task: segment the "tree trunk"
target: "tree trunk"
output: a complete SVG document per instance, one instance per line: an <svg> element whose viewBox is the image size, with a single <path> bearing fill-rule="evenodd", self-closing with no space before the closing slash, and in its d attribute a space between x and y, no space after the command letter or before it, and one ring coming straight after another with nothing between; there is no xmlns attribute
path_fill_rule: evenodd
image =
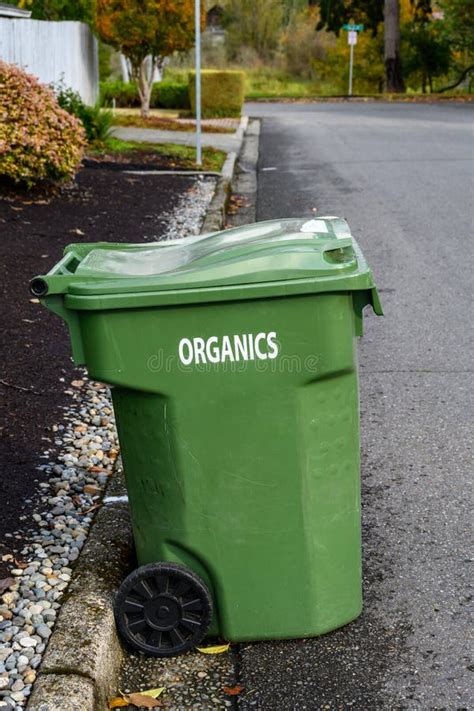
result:
<svg viewBox="0 0 474 711"><path fill-rule="evenodd" d="M384 0L384 39L385 87L387 92L395 93L404 92L405 88L402 72L400 56L400 11L399 0Z"/></svg>
<svg viewBox="0 0 474 711"><path fill-rule="evenodd" d="M142 61L135 61L131 60L132 66L132 79L136 82L141 105L141 116L145 118L149 115L151 94L152 90L155 71L160 61L159 57L146 56Z"/></svg>

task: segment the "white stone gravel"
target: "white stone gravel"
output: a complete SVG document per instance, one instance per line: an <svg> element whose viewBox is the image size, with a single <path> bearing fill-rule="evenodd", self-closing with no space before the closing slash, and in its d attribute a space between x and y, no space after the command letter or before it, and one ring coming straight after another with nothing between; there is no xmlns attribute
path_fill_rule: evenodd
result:
<svg viewBox="0 0 474 711"><path fill-rule="evenodd" d="M73 396L73 403L66 412L62 425L53 427L54 441L58 454L56 459L38 467L51 475L49 481L40 484L42 494L39 498L33 518L39 528L21 552L24 567L13 567L9 573L15 581L0 598L0 711L11 709L20 710L25 704L60 607L61 601L72 574L72 568L86 539L95 509L99 504L103 489L112 473L119 449L109 389L104 384L94 383L83 377L67 392ZM12 555L4 555L2 560L14 563Z"/></svg>
<svg viewBox="0 0 474 711"><path fill-rule="evenodd" d="M174 210L166 214L168 226L161 239L170 240L199 234L207 209L215 191L216 179L211 177L198 176L192 186L180 199Z"/></svg>

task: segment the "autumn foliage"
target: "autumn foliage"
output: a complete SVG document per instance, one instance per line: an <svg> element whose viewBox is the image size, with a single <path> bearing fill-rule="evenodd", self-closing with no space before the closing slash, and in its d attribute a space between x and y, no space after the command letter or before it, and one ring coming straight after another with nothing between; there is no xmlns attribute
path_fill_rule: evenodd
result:
<svg viewBox="0 0 474 711"><path fill-rule="evenodd" d="M27 74L16 66L0 61L0 175L6 177L16 183L22 183L29 187L44 181L62 181L73 177L80 163L85 145L85 138L83 128L77 119L59 107L52 90L40 84L36 78Z"/></svg>
<svg viewBox="0 0 474 711"><path fill-rule="evenodd" d="M103 41L121 51L131 62L133 78L137 83L142 105L142 113L146 114L148 110L154 69L162 64L164 59L175 52L184 51L190 48L194 42L194 0L97 0L96 13L96 24L97 30Z"/></svg>

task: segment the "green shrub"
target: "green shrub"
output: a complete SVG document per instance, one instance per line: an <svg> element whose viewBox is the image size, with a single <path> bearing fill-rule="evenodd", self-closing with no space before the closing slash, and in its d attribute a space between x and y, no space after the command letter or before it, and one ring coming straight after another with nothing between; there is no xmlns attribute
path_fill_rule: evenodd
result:
<svg viewBox="0 0 474 711"><path fill-rule="evenodd" d="M245 75L242 71L226 70L202 70L201 75L201 92L202 114L203 118L222 117L240 117L244 98ZM189 92L192 111L195 116L195 71L190 71L189 76Z"/></svg>
<svg viewBox="0 0 474 711"><path fill-rule="evenodd" d="M188 87L187 83L171 81L154 82L150 102L150 108L163 108L170 109L189 110L190 106ZM113 106L114 99L116 108L131 108L140 106L140 101L137 88L134 82L127 83L118 81L111 81L101 82L100 87L100 100L102 106Z"/></svg>
<svg viewBox="0 0 474 711"><path fill-rule="evenodd" d="M67 112L60 108L51 89L39 83L37 79L27 74L17 67L0 61L0 175L4 176L16 183L22 183L29 187L44 181L52 181L59 182L72 178L80 165L85 143L84 131L79 121Z"/></svg>
<svg viewBox="0 0 474 711"><path fill-rule="evenodd" d="M58 103L66 111L80 120L86 132L87 139L90 143L95 142L104 142L109 136L112 128L113 118L111 111L101 110L99 105L93 106L89 106L84 103L80 95L71 88L66 88L62 85L58 85L55 90Z"/></svg>
<svg viewBox="0 0 474 711"><path fill-rule="evenodd" d="M151 106L154 108L160 108L186 110L190 110L190 103L188 85L185 83L169 81L163 81L153 85Z"/></svg>
<svg viewBox="0 0 474 711"><path fill-rule="evenodd" d="M119 108L140 107L140 101L137 86L132 82L125 82L118 80L110 80L100 82L100 105L109 107L113 105L113 101L115 98L115 105Z"/></svg>

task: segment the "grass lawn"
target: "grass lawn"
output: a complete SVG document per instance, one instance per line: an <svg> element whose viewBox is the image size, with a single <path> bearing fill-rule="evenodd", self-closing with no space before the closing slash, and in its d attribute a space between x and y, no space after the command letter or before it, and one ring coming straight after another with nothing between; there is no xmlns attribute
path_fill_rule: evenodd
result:
<svg viewBox="0 0 474 711"><path fill-rule="evenodd" d="M246 100L265 98L308 98L321 93L321 87L309 80L303 79L299 79L284 72L268 70L248 70L246 73L246 89L245 96Z"/></svg>
<svg viewBox="0 0 474 711"><path fill-rule="evenodd" d="M196 126L191 122L177 121L180 112L176 111L169 111L166 113L160 110L151 110L150 115L146 118L142 117L139 109L128 108L130 109L117 109L113 111L113 121L114 125L125 126L130 126L142 128L151 128L165 130L194 131ZM219 126L206 124L206 121L202 121L202 131L216 133L233 133L235 129Z"/></svg>
<svg viewBox="0 0 474 711"><path fill-rule="evenodd" d="M126 141L111 136L101 146L90 146L88 153L92 158L114 158L118 160L125 157L129 160L133 157L138 162L141 155L147 154L147 158L153 153L163 159L168 159L171 167L186 169L197 169L198 167L195 162L195 148L193 147L170 143L160 144ZM220 172L226 157L226 153L210 147L203 147L202 152L203 162L201 168L205 170Z"/></svg>

